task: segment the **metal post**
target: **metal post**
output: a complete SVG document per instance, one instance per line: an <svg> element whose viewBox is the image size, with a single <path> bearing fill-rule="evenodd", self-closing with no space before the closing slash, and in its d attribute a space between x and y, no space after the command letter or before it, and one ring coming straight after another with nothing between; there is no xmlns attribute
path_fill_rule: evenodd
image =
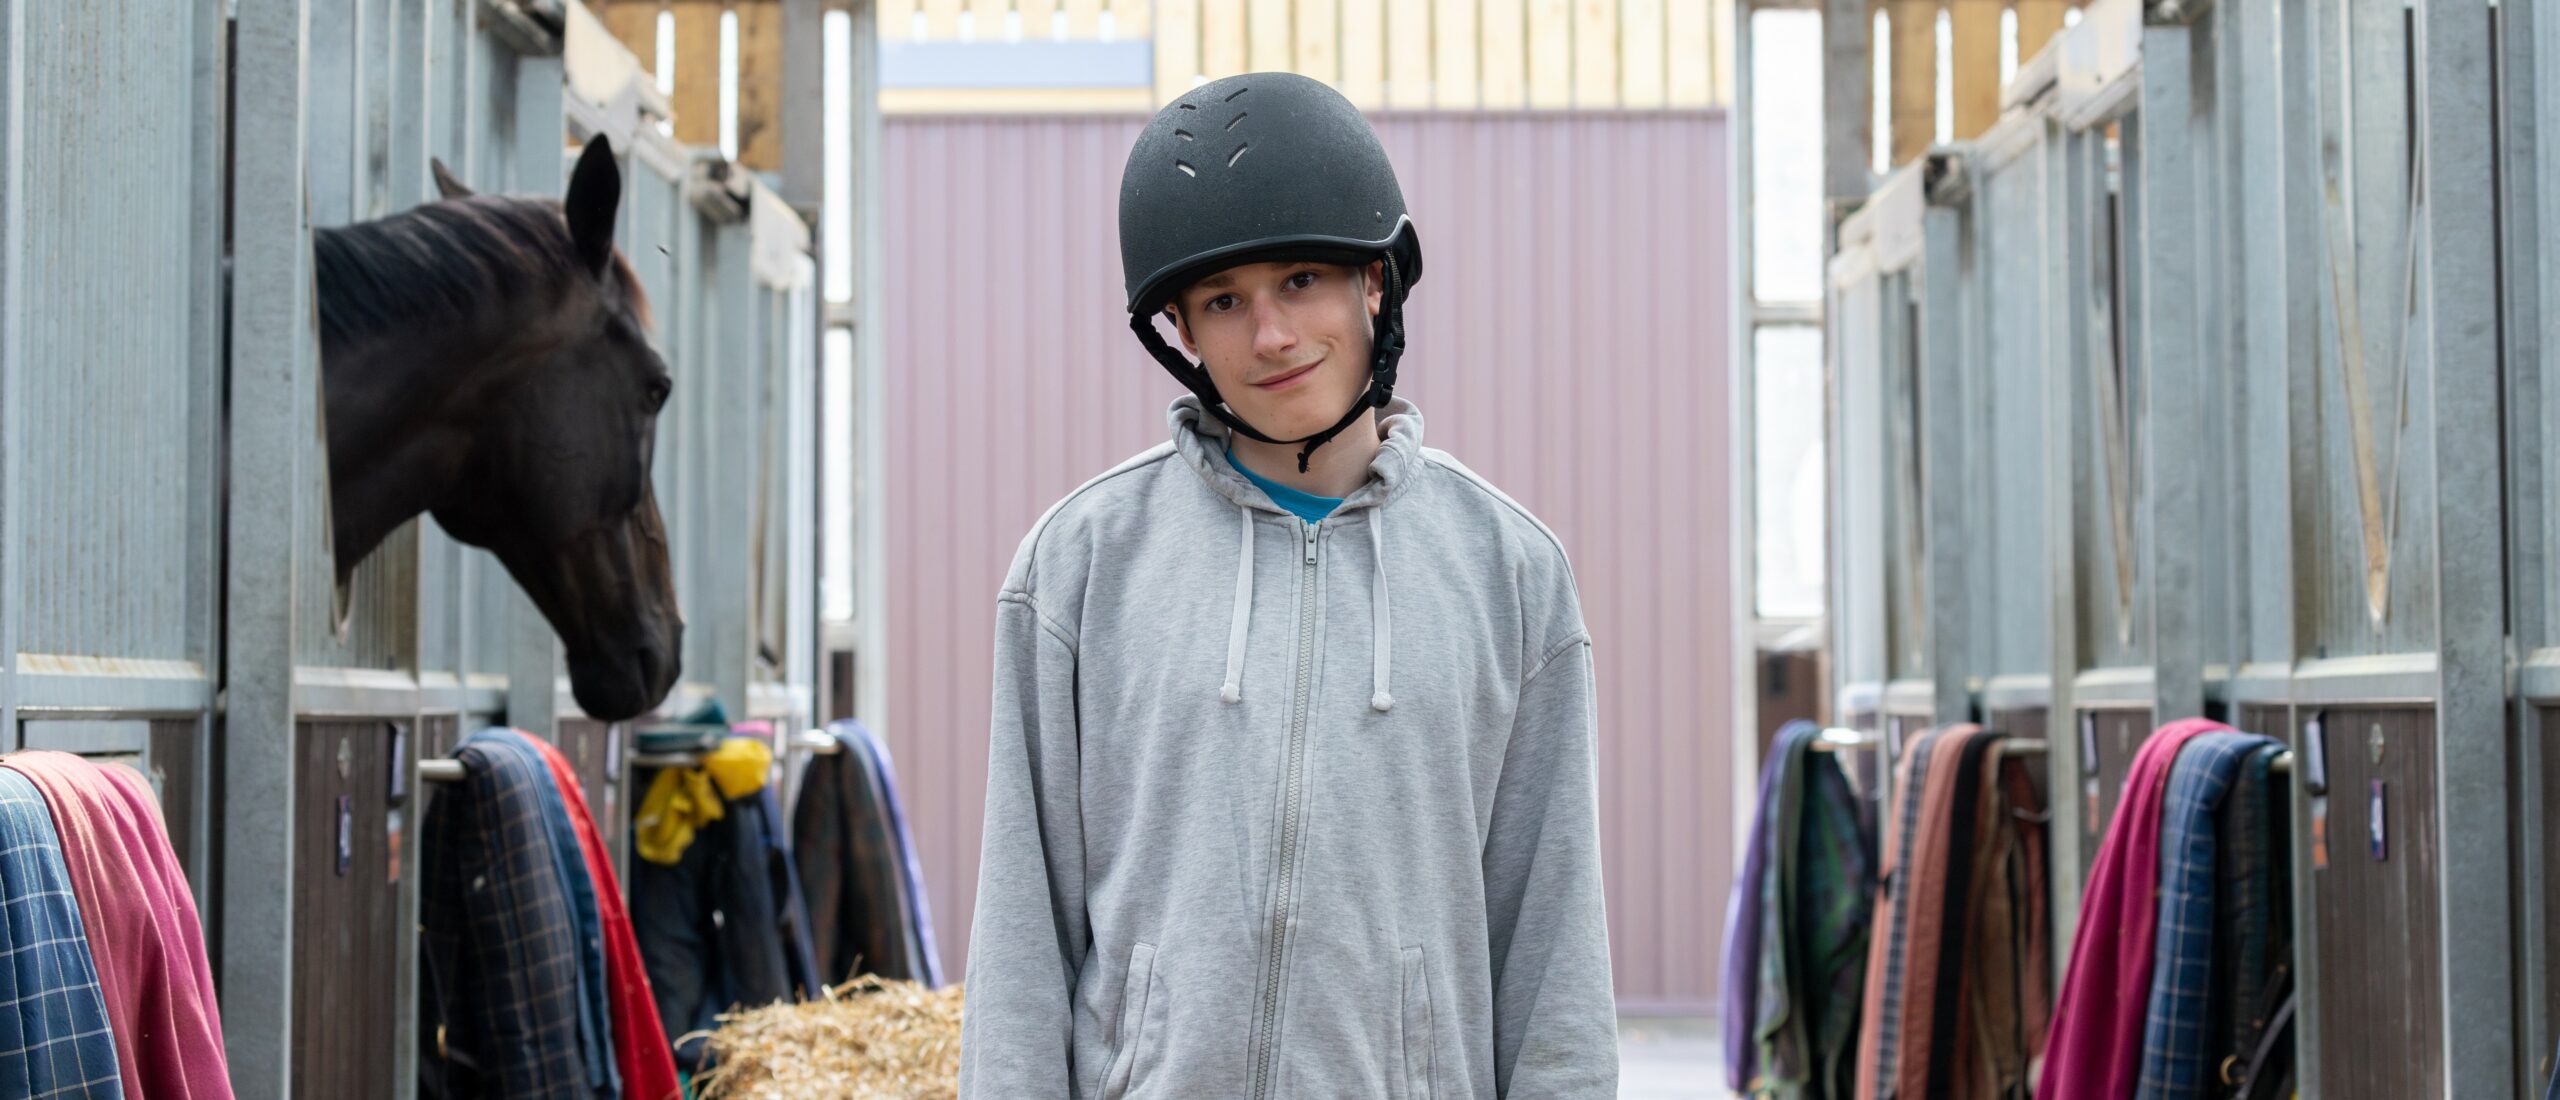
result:
<svg viewBox="0 0 2560 1100"><path fill-rule="evenodd" d="M2459 1098L2510 1097L2516 1080L2510 896L2507 721L2498 439L2486 426L2499 417L2495 224L2488 199L2496 185L2491 145L2489 21L2477 0L2419 0L2415 58L2423 191L2424 289L2435 488L2437 715L2435 744L2442 861L2439 891L2445 984L2441 1025L2449 1096Z"/></svg>
<svg viewBox="0 0 2560 1100"><path fill-rule="evenodd" d="M1932 719L1941 726L1970 720L1971 704L1966 677L1972 666L1967 636L1966 551L1968 547L1965 452L1973 436L1963 429L1969 397L1964 379L1968 368L1965 284L1973 261L1965 242L1967 212L1973 192L1966 158L1952 152L1927 153L1922 168L1927 205L1923 217L1923 257L1920 266L1924 304L1920 332L1909 335L1919 342L1918 408L1913 421L1924 466L1920 499L1905 506L1921 508L1925 532L1925 561L1914 565L1925 572L1929 602L1925 641L1932 684Z"/></svg>
<svg viewBox="0 0 2560 1100"><path fill-rule="evenodd" d="M293 983L292 916L297 568L298 531L316 518L300 515L310 433L295 415L317 383L305 200L305 109L308 66L308 0L239 0L236 19L235 220L230 398L231 413L225 692L227 703L222 761L225 789L221 980L227 1053L235 1092L242 1097L279 1100L289 1094Z"/></svg>
<svg viewBox="0 0 2560 1100"><path fill-rule="evenodd" d="M2064 974L2078 918L2086 858L2079 805L2083 763L2077 734L2076 681L2083 662L2079 644L2079 582L2074 499L2082 486L2086 372L2077 367L2091 350L2089 271L2097 137L2047 122L2050 194L2044 276L2055 321L2048 326L2045 362L2045 513L2051 620L2048 719L2048 791L2057 807L2049 846L2054 975Z"/></svg>
<svg viewBox="0 0 2560 1100"><path fill-rule="evenodd" d="M858 393L855 417L860 451L855 476L860 481L858 640L856 656L856 717L885 736L899 737L886 696L890 663L886 555L886 498L882 478L887 467L884 314L878 291L884 275L882 184L883 126L879 110L877 5L871 0L857 0L852 9L853 98L856 133L851 136L855 217L854 334Z"/></svg>
<svg viewBox="0 0 2560 1100"><path fill-rule="evenodd" d="M16 749L18 737L16 654L21 652L19 623L23 610L22 548L26 543L24 495L18 484L21 461L16 452L26 434L21 427L24 385L22 379L26 326L22 321L25 297L25 196L20 181L25 180L24 91L18 75L25 72L25 5L0 6L0 72L9 76L0 80L0 752Z"/></svg>
<svg viewBox="0 0 2560 1100"><path fill-rule="evenodd" d="M2262 625L2270 641L2269 659L2284 661L2288 669L2306 653L2308 601L2293 579L2314 576L2321 533L2315 509L2322 487L2319 448L2292 445L2292 439L2317 440L2323 319L2320 211L2312 203L2284 202L2281 221L2284 249L2284 343L2281 390L2253 392L2253 405L2267 403L2277 393L2285 394L2285 437L2282 541L2264 545L2270 571L2282 575L2287 598ZM2319 26L2323 5L2317 0L2278 0L2280 76L2278 133L2283 195L2319 194L2322 176L2322 67L2314 50L2324 39ZM2317 966L2297 967L2299 1084L2304 1095L2321 1095L2322 977ZM2291 890L2295 914L2315 914L2317 897L2305 839L2313 836L2310 803L2301 784L2289 784L2294 852ZM2320 938L2317 920L2296 920L2296 958L2318 959ZM2301 712L2290 710L2286 738L2298 755L2305 751Z"/></svg>
<svg viewBox="0 0 2560 1100"><path fill-rule="evenodd" d="M2154 17L2178 18L2175 3L2148 10L2142 35L2141 136L2137 165L2144 231L2136 238L2143 291L2138 324L2148 410L2142 421L2149 440L2144 589L2150 599L2153 722L2162 723L2203 714L2200 547L2204 519L2200 449L2187 434L2203 423L2204 375L2197 321L2198 233L2191 57L2192 29L2182 22L2156 22Z"/></svg>

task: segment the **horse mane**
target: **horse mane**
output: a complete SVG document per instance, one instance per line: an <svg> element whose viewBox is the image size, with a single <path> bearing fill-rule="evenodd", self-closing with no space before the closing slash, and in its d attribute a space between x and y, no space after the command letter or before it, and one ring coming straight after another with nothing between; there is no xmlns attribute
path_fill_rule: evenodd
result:
<svg viewBox="0 0 2560 1100"><path fill-rule="evenodd" d="M469 321L490 301L516 301L547 294L560 282L580 276L581 269L559 200L476 194L466 198L432 202L371 222L315 230L313 251L323 343L346 343ZM648 297L626 258L616 250L610 280L644 332L652 326Z"/></svg>

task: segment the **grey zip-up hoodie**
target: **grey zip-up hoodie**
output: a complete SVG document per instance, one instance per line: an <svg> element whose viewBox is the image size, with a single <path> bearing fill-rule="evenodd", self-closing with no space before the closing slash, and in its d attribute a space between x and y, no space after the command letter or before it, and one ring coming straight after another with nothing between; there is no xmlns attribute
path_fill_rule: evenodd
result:
<svg viewBox="0 0 2560 1100"><path fill-rule="evenodd" d="M1421 446L1422 417L1401 399L1381 411L1382 444L1368 480L1318 525L1283 511L1225 461L1226 429L1186 395L1169 410L1173 438L1094 479L1051 508L1022 542L999 596L985 840L967 970L960 1093L964 1100L1475 1100L1606 1100L1616 1095L1618 1059L1597 835L1594 692L1590 647L1565 553L1532 515L1446 454Z"/></svg>

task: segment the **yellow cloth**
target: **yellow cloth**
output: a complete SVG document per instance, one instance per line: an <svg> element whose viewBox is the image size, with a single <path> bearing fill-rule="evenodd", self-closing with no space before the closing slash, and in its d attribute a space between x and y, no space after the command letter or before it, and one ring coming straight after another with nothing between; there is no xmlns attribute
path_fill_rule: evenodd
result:
<svg viewBox="0 0 2560 1100"><path fill-rule="evenodd" d="M772 758L771 748L762 741L743 738L730 738L705 757L703 767L728 799L744 798L763 789L770 773Z"/></svg>
<svg viewBox="0 0 2560 1100"><path fill-rule="evenodd" d="M772 761L770 748L759 741L731 738L705 757L702 766L661 769L643 798L634 822L637 853L643 858L662 865L676 865L700 828L725 816L724 800L749 796L764 788Z"/></svg>

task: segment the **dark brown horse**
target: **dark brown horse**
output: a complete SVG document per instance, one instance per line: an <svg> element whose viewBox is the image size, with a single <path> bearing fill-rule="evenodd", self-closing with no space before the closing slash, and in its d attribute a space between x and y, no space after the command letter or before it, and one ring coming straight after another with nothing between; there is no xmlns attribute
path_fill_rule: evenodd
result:
<svg viewBox="0 0 2560 1100"><path fill-rule="evenodd" d="M563 200L474 195L437 163L434 172L445 198L381 220L314 233L334 536L340 583L395 528L426 511L456 540L492 551L563 639L576 699L588 715L613 721L641 714L661 701L678 676L683 626L672 587L667 542L650 479L656 416L670 393L670 374L648 340L649 310L641 286L612 242L622 176L605 138L587 143Z"/></svg>

